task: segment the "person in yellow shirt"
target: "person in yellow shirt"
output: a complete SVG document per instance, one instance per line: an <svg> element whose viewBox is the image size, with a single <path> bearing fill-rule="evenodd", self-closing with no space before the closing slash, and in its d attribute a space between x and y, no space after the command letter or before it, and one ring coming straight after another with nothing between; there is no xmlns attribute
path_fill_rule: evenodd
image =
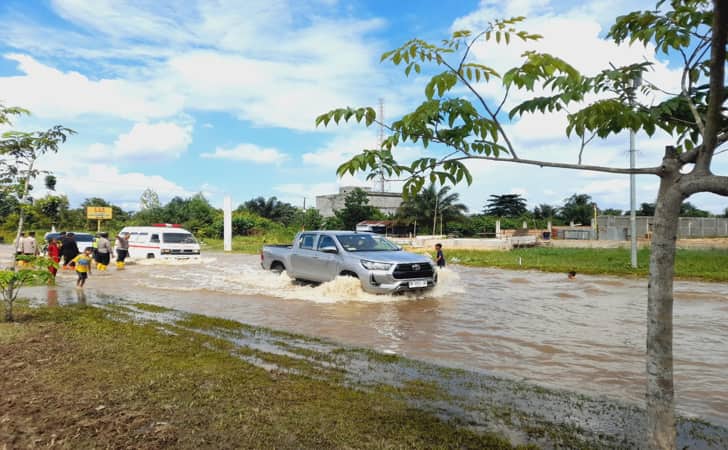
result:
<svg viewBox="0 0 728 450"><path fill-rule="evenodd" d="M89 247L86 247L83 253L81 253L75 257L72 261L75 265L75 269L78 276L78 279L76 284L77 288L83 288L87 278L91 273L91 265L93 260L92 256L93 248Z"/></svg>

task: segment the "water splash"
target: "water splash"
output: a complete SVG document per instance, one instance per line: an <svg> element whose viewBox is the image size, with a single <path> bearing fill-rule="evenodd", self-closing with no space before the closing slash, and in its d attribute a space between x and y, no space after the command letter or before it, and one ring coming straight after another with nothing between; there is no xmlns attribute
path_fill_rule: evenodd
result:
<svg viewBox="0 0 728 450"><path fill-rule="evenodd" d="M136 281L137 285L157 289L189 291L207 291L243 295L262 295L285 299L291 299L322 303L356 302L375 303L397 302L440 297L465 292L457 272L447 268L439 270L439 283L435 289L422 292L410 292L394 295L380 295L368 293L363 290L359 280L351 277L339 277L329 282L316 285L299 283L292 280L284 274L279 275L262 269L254 264L246 264L235 266L214 264L216 258L208 258L201 263L194 264L181 260L167 260L161 264L149 263L145 261L145 265L175 267L179 270L158 270L151 272L149 276Z"/></svg>

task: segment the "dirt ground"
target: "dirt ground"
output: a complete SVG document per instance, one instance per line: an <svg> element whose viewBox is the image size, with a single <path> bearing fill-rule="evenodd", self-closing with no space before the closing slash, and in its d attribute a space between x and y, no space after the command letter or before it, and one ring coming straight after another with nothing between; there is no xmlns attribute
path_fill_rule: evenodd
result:
<svg viewBox="0 0 728 450"><path fill-rule="evenodd" d="M86 443L91 447L114 448L160 448L174 446L174 434L168 425L158 417L158 412L143 404L121 404L108 401L104 392L95 387L89 388L81 383L62 385L48 382L46 371L64 363L62 357L76 351L59 332L59 325L45 324L30 331L21 325L23 336L15 336L11 343L0 341L0 359L3 373L0 379L0 390L3 394L0 400L0 449L33 448L79 448L79 443Z"/></svg>

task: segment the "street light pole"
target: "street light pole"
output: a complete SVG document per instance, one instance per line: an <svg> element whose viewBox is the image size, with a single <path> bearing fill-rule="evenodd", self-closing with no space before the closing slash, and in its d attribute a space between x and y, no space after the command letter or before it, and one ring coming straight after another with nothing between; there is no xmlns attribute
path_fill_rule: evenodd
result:
<svg viewBox="0 0 728 450"><path fill-rule="evenodd" d="M636 175L633 173L630 174L630 224L631 246L631 267L636 269L638 265L637 258L637 237L636 214ZM635 131L630 129L629 145L630 161L630 169L634 169L636 165L636 146ZM641 82L641 77L637 76L633 81L632 92L630 96L630 106L634 107L636 91Z"/></svg>

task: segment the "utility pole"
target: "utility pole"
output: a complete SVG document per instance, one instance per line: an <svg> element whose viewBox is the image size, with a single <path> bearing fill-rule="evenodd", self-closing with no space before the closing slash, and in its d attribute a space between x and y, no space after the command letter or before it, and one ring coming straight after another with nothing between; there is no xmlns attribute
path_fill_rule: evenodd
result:
<svg viewBox="0 0 728 450"><path fill-rule="evenodd" d="M633 173L630 174L630 224L631 246L631 267L636 269L638 265L637 258L637 237L636 214L636 175ZM634 169L636 165L636 146L635 131L630 128L629 137L630 169ZM636 92L641 82L641 77L637 76L633 81L632 90L630 97L630 107L634 107Z"/></svg>
<svg viewBox="0 0 728 450"><path fill-rule="evenodd" d="M384 132L384 102L383 98L379 98L379 130L378 145L381 152L383 150ZM383 165L380 158L379 173L379 188L380 192L385 192L385 182L383 169Z"/></svg>
<svg viewBox="0 0 728 450"><path fill-rule="evenodd" d="M438 205L439 199L436 192L435 199L435 206L434 210L433 219L432 236L436 235L436 229L438 210Z"/></svg>

